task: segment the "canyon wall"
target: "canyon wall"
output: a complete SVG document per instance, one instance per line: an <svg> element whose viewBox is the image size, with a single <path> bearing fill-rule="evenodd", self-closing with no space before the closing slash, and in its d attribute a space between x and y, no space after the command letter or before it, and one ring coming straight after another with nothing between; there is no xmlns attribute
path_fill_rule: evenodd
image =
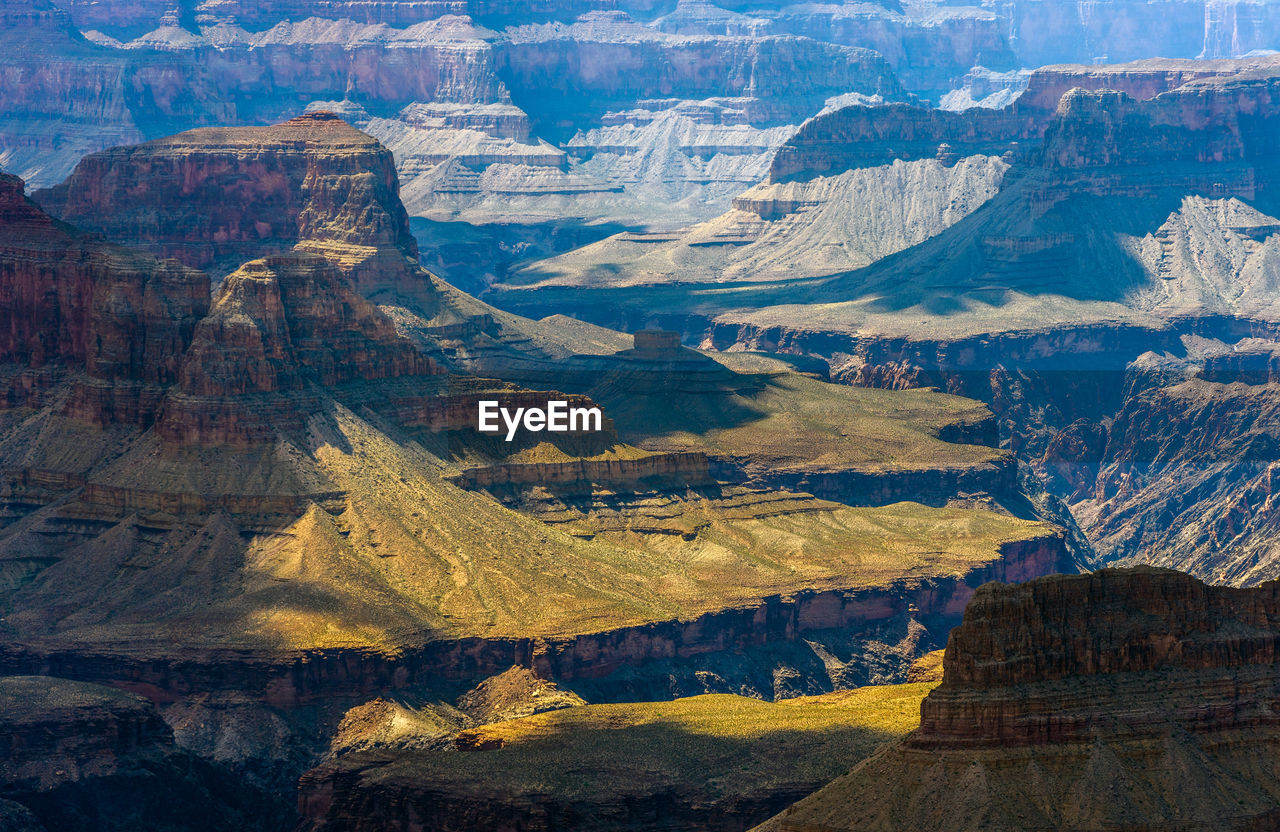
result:
<svg viewBox="0 0 1280 832"><path fill-rule="evenodd" d="M40 405L41 395L70 368L83 368L85 375L65 407L68 412L91 423L129 422L146 425L154 418L160 391L177 380L180 357L192 340L196 323L208 310L208 279L205 274L172 262L159 262L57 224L24 196L24 184L14 176L0 176L0 283L5 286L3 310L10 322L0 346L0 359L22 369L6 375L5 397L9 406Z"/></svg>
<svg viewBox="0 0 1280 832"><path fill-rule="evenodd" d="M620 685L638 667L661 660L691 663L731 651L745 651L830 630L872 627L898 612L914 609L919 616L955 621L978 586L990 580L1019 581L1073 567L1060 535L1048 535L1003 545L1000 559L960 577L924 580L906 579L892 586L866 590L800 592L735 609L701 615L689 621L668 621L565 638L463 638L437 642L396 655L366 650L324 650L277 654L190 650L183 658L139 657L11 646L0 651L0 669L9 674L38 672L88 681L105 681L160 702L173 701L189 691L236 690L279 706L297 706L321 696L369 696L424 684L435 678L476 680L502 672L514 664L534 668L540 677L566 683L591 682L601 686L617 673ZM663 666L648 685L659 687L668 683Z"/></svg>
<svg viewBox="0 0 1280 832"><path fill-rule="evenodd" d="M225 770L176 747L173 732L152 702L112 688L44 676L0 676L0 723L7 740L0 752L0 788L6 799L0 806L0 822L6 830L39 832L90 827L108 832L143 828L164 832L193 829L192 813L206 817L198 826L211 832L252 830L264 832L285 821L286 814L264 793ZM28 827L16 822L25 814ZM15 803L25 811L12 812Z"/></svg>

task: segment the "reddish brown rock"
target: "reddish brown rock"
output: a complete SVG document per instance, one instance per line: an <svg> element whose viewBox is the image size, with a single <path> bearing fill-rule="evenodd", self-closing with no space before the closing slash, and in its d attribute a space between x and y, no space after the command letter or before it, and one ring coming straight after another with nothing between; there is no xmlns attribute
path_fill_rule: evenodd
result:
<svg viewBox="0 0 1280 832"><path fill-rule="evenodd" d="M0 361L16 366L17 377L8 387L7 402L12 406L37 402L39 389L66 372L86 375L67 406L69 414L99 424L111 421L145 423L152 418L159 389L177 380L179 361L191 339L195 325L208 309L208 277L201 272L107 244L51 219L23 196L23 183L15 177L0 176L0 318L7 322L7 331L0 333Z"/></svg>
<svg viewBox="0 0 1280 832"><path fill-rule="evenodd" d="M367 301L356 295L342 274L322 256L294 253L249 262L224 280L210 314L199 324L180 371L178 383L168 398L159 427L162 437L175 442L242 442L263 440L282 430L296 429L318 405L321 388L435 374L441 371L397 333L389 320Z"/></svg>
<svg viewBox="0 0 1280 832"><path fill-rule="evenodd" d="M330 113L312 113L272 127L210 128L195 130L143 144L113 148L85 157L65 183L36 194L37 201L66 221L195 267L229 271L247 260L289 250L303 241L364 261L379 250L417 261L417 250L400 197L392 152ZM375 250L351 252L350 246Z"/></svg>

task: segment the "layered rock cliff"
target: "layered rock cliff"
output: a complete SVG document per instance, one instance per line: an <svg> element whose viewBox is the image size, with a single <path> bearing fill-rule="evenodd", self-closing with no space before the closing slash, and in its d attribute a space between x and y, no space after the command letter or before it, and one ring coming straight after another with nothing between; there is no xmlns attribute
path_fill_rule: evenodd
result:
<svg viewBox="0 0 1280 832"><path fill-rule="evenodd" d="M283 431L298 430L319 402L319 390L361 382L360 404L385 409L367 383L426 376L443 372L396 332L390 320L354 292L335 267L319 256L294 254L251 261L224 279L209 314L197 326L157 430L162 438L177 443L268 441Z"/></svg>
<svg viewBox="0 0 1280 832"><path fill-rule="evenodd" d="M8 406L43 405L41 394L67 375L75 375L75 390L63 411L97 424L126 423L145 425L152 421L163 389L177 381L180 357L191 342L196 322L208 311L208 278L204 273L115 246L56 222L24 197L24 183L15 177L0 176L0 283L5 289L1 312L8 323L0 347L0 361L7 363L5 394Z"/></svg>
<svg viewBox="0 0 1280 832"><path fill-rule="evenodd" d="M917 653L935 646L977 584L991 577L1020 578L1074 567L1060 530L980 504L852 507L768 486L744 490L713 480L698 419L710 413L747 430L726 445L742 464L767 469L769 458L750 459L751 418L786 410L744 397L729 411L714 406L722 391L789 391L804 411L783 418L808 424L824 445L776 447L791 464L837 470L859 456L910 468L951 460L980 465L1002 454L966 443L987 437L983 407L933 394L840 390L773 358L745 355L743 365L769 368L763 379L679 347L675 334L640 336L637 349L611 355L619 336L562 320L523 322L463 296L413 265L381 147L326 117L276 127L190 133L181 141L104 154L99 168L55 193L90 219L124 206L134 248L120 250L45 215L8 179L3 215L17 243L0 250L0 269L47 326L33 329L15 305L4 373L18 381L55 364L44 395L16 400L0 414L0 599L12 637L0 654L2 668L112 682L170 704L184 742L207 757L252 769L277 789L330 727L321 705L474 681L518 664L548 679L579 682L614 698L726 689L774 698L900 677ZM422 350L453 356L516 337L524 374L583 379L614 395L631 388L712 397L683 411L668 398L647 408L664 420L691 417L681 450L635 451L603 435L554 445L527 438L505 451L477 436L467 413L481 395L541 402L553 393L440 373ZM458 487L461 463L481 458L523 487L535 476L593 482L589 500L570 492L571 522L508 509L483 492ZM155 420L129 419L105 409L96 421L69 407L81 382L120 384L114 373L153 392ZM223 277L208 309L208 275L138 250L172 244L177 252L258 256ZM846 436L825 396L885 399L860 437ZM219 223L183 224L167 214L192 209L181 197L184 170ZM371 258L429 286L364 282ZM150 185L162 199L146 223L126 193ZM112 293L86 310L85 300L106 287ZM137 268L120 277L115 261Z"/></svg>
<svg viewBox="0 0 1280 832"><path fill-rule="evenodd" d="M1155 560L1216 579L1247 583L1273 577L1262 476L1271 440L1264 391L1233 393L1201 384L1189 401L1173 389L1201 364L1206 381L1268 381L1276 332L1276 184L1280 166L1271 141L1280 107L1273 58L1198 64L1155 62L1119 68L1046 70L1031 81L1018 106L1041 113L1032 123L1043 136L1012 158L991 198L925 240L865 266L826 277L817 272L748 283L712 255L717 237L621 236L527 270L527 284L494 294L533 310L539 296L564 300L572 290L588 320L637 326L659 322L708 347L788 352L825 358L833 377L854 384L896 388L930 385L989 401L1009 447L1048 477L1051 489L1074 505L1082 526L1112 556ZM765 223L806 235L811 244L854 246L858 229L815 220L826 208L803 200L833 178L821 177L759 188L777 199L741 202ZM720 248L756 255L755 237L727 214ZM1128 409L1143 422L1169 420L1141 429L1168 446L1154 465L1142 437L1130 431ZM1176 373L1147 371L1137 359L1149 350L1183 366ZM842 178L889 180L904 164L846 171ZM992 114L934 115L974 129L999 122ZM1076 89L1053 101L1073 73L1084 86L1129 85L1130 92ZM622 263L637 270L591 291L581 289ZM1240 429L1251 450L1212 426L1211 414ZM1254 430L1227 412L1252 406L1264 420ZM671 282L684 271L718 283L714 290ZM897 154L893 140L869 140L852 148ZM908 163L920 169L958 170L963 162L935 160ZM688 256L689 268L673 270L664 255ZM890 188L882 202L890 207L902 201ZM1205 421L1180 419L1185 407Z"/></svg>
<svg viewBox="0 0 1280 832"><path fill-rule="evenodd" d="M921 728L759 828L792 832L875 828L945 830L1054 828L1155 830L1174 824L1193 830L1271 828L1280 814L1271 747L1278 727L1270 707L1279 683L1274 668L1280 612L1274 583L1247 590L1208 586L1177 572L1144 568L1036 580L1021 586L987 585L975 595L948 644L943 682L923 702Z"/></svg>
<svg viewBox="0 0 1280 832"><path fill-rule="evenodd" d="M1134 391L1092 448L1070 467L1067 454L1057 453L1057 470L1079 475L1073 500L1077 514L1104 556L1177 567L1210 581L1250 585L1277 578L1278 570L1270 549L1276 534L1274 512L1278 429L1274 421L1278 390L1275 384L1222 383L1194 379Z"/></svg>
<svg viewBox="0 0 1280 832"><path fill-rule="evenodd" d="M776 153L770 169L770 181L785 182L891 163L895 159L955 158L976 154L1023 154L1032 150L1055 119L1062 96L1071 90L1112 90L1137 103L1202 79L1275 72L1276 59L1266 57L1236 61L1185 61L1151 60L1108 66L1050 66L1032 71L1024 91L1011 103L1000 109L977 108L956 112L900 104L882 108L850 106L812 118ZM1097 118L1084 117L1076 119L1086 132L1095 129Z"/></svg>
<svg viewBox="0 0 1280 832"><path fill-rule="evenodd" d="M316 248L391 249L416 260L417 245L409 231L407 215L399 200L398 181L391 152L331 114L317 113L265 128L212 128L97 153L83 159L65 183L34 195L44 208L64 221L196 267L225 271L264 254L283 252L305 241Z"/></svg>
<svg viewBox="0 0 1280 832"><path fill-rule="evenodd" d="M54 60L53 72L13 54L0 65L11 79L9 117L0 122L0 161L35 182L47 186L61 179L82 154L206 124L269 124L311 110L336 110L395 150L413 211L443 218L561 222L567 217L650 221L679 203L685 216L702 218L761 176L770 154L800 122L834 96L855 92L901 99L905 94L884 59L867 50L790 36L748 37L668 34L625 15L549 3L545 14L520 3L493 17L481 4L298 4L272 9L219 5L180 12L159 11L149 29L128 22L157 13L148 5L124 4L114 25L100 9L70 2L71 17L41 0L10 13L15 49L42 41ZM724 125L704 116L723 111Z"/></svg>

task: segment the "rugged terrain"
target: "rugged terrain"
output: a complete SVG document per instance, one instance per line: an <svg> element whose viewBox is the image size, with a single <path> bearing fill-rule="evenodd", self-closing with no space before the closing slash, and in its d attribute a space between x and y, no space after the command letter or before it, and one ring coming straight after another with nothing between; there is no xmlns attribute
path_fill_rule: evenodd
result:
<svg viewBox="0 0 1280 832"><path fill-rule="evenodd" d="M286 817L269 796L242 783L228 771L176 746L173 732L154 705L143 698L107 687L42 676L0 676L0 718L7 740L0 754L0 828L21 832L83 828L106 830L220 830L263 829L286 822Z"/></svg>
<svg viewBox="0 0 1280 832"><path fill-rule="evenodd" d="M316 113L272 127L206 129L88 156L65 183L27 199L18 178L3 179L0 272L13 321L3 348L6 410L0 416L4 524L0 531L5 670L111 683L161 703L178 747L279 802L329 745L357 750L403 733L403 719L441 732L563 705L653 700L715 691L775 700L903 679L914 658L938 646L978 584L1077 569L1081 558L1051 501L1027 486L1008 454L989 446L996 423L975 401L930 391L885 392L834 385L795 361L752 353L717 357L681 347L676 333L623 334L560 319L531 322L471 299L419 267L387 148L332 116ZM520 407L559 398L605 408L601 430L563 435L520 433L512 443L476 431L475 403L484 397ZM403 717L393 697L430 705L430 719ZM804 788L798 780L755 808L764 813ZM509 696L511 668L534 679Z"/></svg>
<svg viewBox="0 0 1280 832"><path fill-rule="evenodd" d="M1123 3L1099 15L1077 2L974 4L808 4L689 0L575 0L541 3L361 0L280 3L14 0L2 12L0 166L41 188L59 182L85 153L205 126L278 122L314 110L335 111L394 150L410 212L419 217L428 255L444 276L467 291L480 291L525 258L559 252L625 228L660 230L717 216L742 192L791 157L776 152L817 113L853 102L905 104L915 99L994 109L1022 92L1028 70L1059 62L1092 64L1153 58L1233 58L1275 46L1280 18L1267 3ZM458 249L479 235L481 259L457 260Z"/></svg>
<svg viewBox="0 0 1280 832"><path fill-rule="evenodd" d="M631 328L657 321L715 349L780 351L825 360L832 377L852 384L897 388L931 385L988 401L999 418L1002 443L1044 475L1049 489L1069 502L1100 557L1178 566L1207 579L1249 583L1277 576L1268 530L1270 431L1253 413L1266 412L1276 317L1273 305L1277 161L1271 151L1278 75L1274 58L1194 62L1153 61L1109 67L1050 67L1032 74L1022 95L1004 108L953 112L852 106L814 119L776 156L772 181L740 196L735 213L663 238L621 235L522 269L489 297L506 307L538 315L540 303L577 299L577 315L604 324ZM879 252L861 243L879 226L930 230L920 242L878 234ZM715 237L728 227L752 230Z"/></svg>
<svg viewBox="0 0 1280 832"><path fill-rule="evenodd" d="M986 586L974 598L946 647L944 681L922 702L920 727L902 740L877 752L848 773L758 828L789 832L871 829L917 830L1128 829L1253 829L1274 827L1280 809L1275 770L1275 656L1278 608L1275 582L1247 590L1208 586L1182 573L1144 568L1040 579L1020 586Z"/></svg>
<svg viewBox="0 0 1280 832"><path fill-rule="evenodd" d="M984 6L654 2L202 2L18 0L0 10L0 166L28 177L0 179L0 672L67 680L0 679L16 742L0 773L0 825L53 832L101 817L150 829L280 827L300 812L311 829L517 826L747 828L901 736L938 671L936 650L969 604L917 733L868 760L768 828L1146 828L1274 825L1269 702L1275 529L1276 256L1280 62L1265 53L1280 25L1267 4L1014 2ZM475 430L476 405L487 398L524 408L559 399L605 411L600 430L497 438ZM1099 563L1158 563L1255 590L1228 590L1148 568L995 588ZM197 818L170 818L155 796L168 790L200 808Z"/></svg>

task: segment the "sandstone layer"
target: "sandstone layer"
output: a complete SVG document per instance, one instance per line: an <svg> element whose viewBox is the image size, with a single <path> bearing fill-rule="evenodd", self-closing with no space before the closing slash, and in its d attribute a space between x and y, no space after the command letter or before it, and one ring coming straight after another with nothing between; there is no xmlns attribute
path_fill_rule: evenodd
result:
<svg viewBox="0 0 1280 832"><path fill-rule="evenodd" d="M287 251L304 241L322 249L325 245L396 249L405 257L416 259L417 250L400 197L392 153L332 114L318 113L266 128L225 129L209 128L138 145L119 147L85 157L65 183L32 196L48 211L66 222L195 266L223 273L261 255Z"/></svg>

